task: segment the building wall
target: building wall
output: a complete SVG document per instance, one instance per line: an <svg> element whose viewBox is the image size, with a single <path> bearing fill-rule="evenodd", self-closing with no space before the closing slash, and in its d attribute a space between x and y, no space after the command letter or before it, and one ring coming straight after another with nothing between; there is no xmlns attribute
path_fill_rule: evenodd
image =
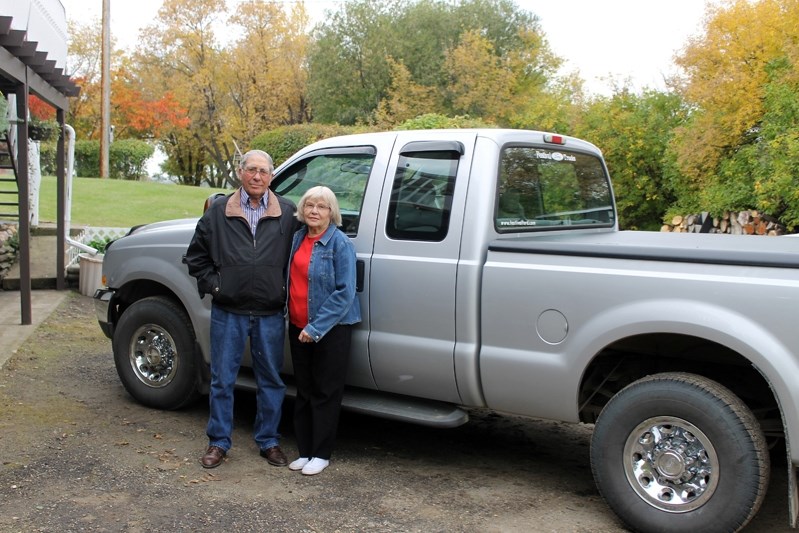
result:
<svg viewBox="0 0 799 533"><path fill-rule="evenodd" d="M47 59L56 61L56 67L66 71L67 47L67 26L65 9L59 0L0 0L0 11L3 15L12 17L11 29L27 31L27 40L37 42L37 51L47 52Z"/></svg>

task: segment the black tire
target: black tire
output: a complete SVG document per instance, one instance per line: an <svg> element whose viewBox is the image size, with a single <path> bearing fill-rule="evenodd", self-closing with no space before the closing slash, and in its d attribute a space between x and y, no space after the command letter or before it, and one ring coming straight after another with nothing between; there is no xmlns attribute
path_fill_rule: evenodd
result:
<svg viewBox="0 0 799 533"><path fill-rule="evenodd" d="M706 533L739 531L755 516L765 496L770 473L769 453L763 433L751 410L728 389L704 377L683 373L664 373L647 377L630 384L611 399L597 419L591 443L591 462L594 478L601 494L613 511L633 530L643 532L674 532L699 531Z"/></svg>
<svg viewBox="0 0 799 533"><path fill-rule="evenodd" d="M136 302L124 311L115 330L112 342L116 369L121 381L129 394L139 402L150 407L169 410L178 409L194 401L199 395L198 357L196 352L194 330L185 311L166 297L148 297Z"/></svg>

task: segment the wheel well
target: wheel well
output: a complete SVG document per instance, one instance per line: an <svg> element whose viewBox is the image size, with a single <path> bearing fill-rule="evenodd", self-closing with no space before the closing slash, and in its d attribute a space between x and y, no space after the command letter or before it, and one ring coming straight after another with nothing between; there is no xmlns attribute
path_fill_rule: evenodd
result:
<svg viewBox="0 0 799 533"><path fill-rule="evenodd" d="M727 387L749 407L758 419L765 434L768 438L784 436L782 420L777 402L767 381L748 360L738 353L722 345L700 338L686 335L666 334L652 334L629 337L608 346L596 356L584 373L580 387L579 400L580 417L582 422L593 423L607 402L624 387L645 376L660 372L673 371L688 372L709 378Z"/></svg>
<svg viewBox="0 0 799 533"><path fill-rule="evenodd" d="M118 289L115 294L112 309L113 315L112 319L114 324L118 323L120 317L128 307L137 301L152 296L163 296L168 298L185 309L182 303L175 293L162 284L151 280L137 280L128 283Z"/></svg>

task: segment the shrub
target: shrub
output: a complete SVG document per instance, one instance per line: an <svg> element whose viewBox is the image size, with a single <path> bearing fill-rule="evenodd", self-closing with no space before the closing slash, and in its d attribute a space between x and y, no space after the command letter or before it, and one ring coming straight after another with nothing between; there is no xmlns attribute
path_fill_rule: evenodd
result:
<svg viewBox="0 0 799 533"><path fill-rule="evenodd" d="M145 175L145 163L154 154L154 147L144 141L133 139L121 139L110 144L109 151L109 178L136 180ZM75 172L77 177L98 177L100 173L100 143L96 140L82 140L75 143Z"/></svg>
<svg viewBox="0 0 799 533"><path fill-rule="evenodd" d="M251 141L251 148L264 150L272 156L276 167L300 149L316 141L335 136L373 131L374 127L360 126L343 126L336 124L297 124L299 125L283 126L259 134ZM451 117L435 114L427 114L409 120L401 124L396 128L401 130L416 129L461 128L496 127L480 120L464 116Z"/></svg>
<svg viewBox="0 0 799 533"><path fill-rule="evenodd" d="M408 120L398 125L395 129L402 130L448 129L469 128L492 128L497 126L482 121L481 119L476 119L465 116L448 117L444 115L431 113L418 116Z"/></svg>
<svg viewBox="0 0 799 533"><path fill-rule="evenodd" d="M297 151L307 145L319 140L340 135L357 132L357 128L322 124L298 124L300 125L285 126L261 133L254 138L251 143L251 148L263 150L271 155L276 167Z"/></svg>
<svg viewBox="0 0 799 533"><path fill-rule="evenodd" d="M147 160L154 154L154 147L148 143L144 141L133 139L124 139L111 143L109 151L110 166L109 171L109 177L121 179L136 180L145 175L145 167Z"/></svg>
<svg viewBox="0 0 799 533"><path fill-rule="evenodd" d="M100 154L100 142L97 140L81 140L75 142L75 175L78 177L98 177L100 174L99 162Z"/></svg>

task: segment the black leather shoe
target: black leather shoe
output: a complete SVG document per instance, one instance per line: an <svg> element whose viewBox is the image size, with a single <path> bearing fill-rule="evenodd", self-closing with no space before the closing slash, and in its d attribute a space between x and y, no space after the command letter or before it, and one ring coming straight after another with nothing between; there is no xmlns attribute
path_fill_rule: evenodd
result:
<svg viewBox="0 0 799 533"><path fill-rule="evenodd" d="M214 468L220 465L223 461L226 454L226 451L221 448L217 446L209 446L205 453L200 460L201 464L204 468Z"/></svg>
<svg viewBox="0 0 799 533"><path fill-rule="evenodd" d="M267 460L269 464L280 467L285 466L288 464L287 458L278 445L269 448L260 450L260 455Z"/></svg>

